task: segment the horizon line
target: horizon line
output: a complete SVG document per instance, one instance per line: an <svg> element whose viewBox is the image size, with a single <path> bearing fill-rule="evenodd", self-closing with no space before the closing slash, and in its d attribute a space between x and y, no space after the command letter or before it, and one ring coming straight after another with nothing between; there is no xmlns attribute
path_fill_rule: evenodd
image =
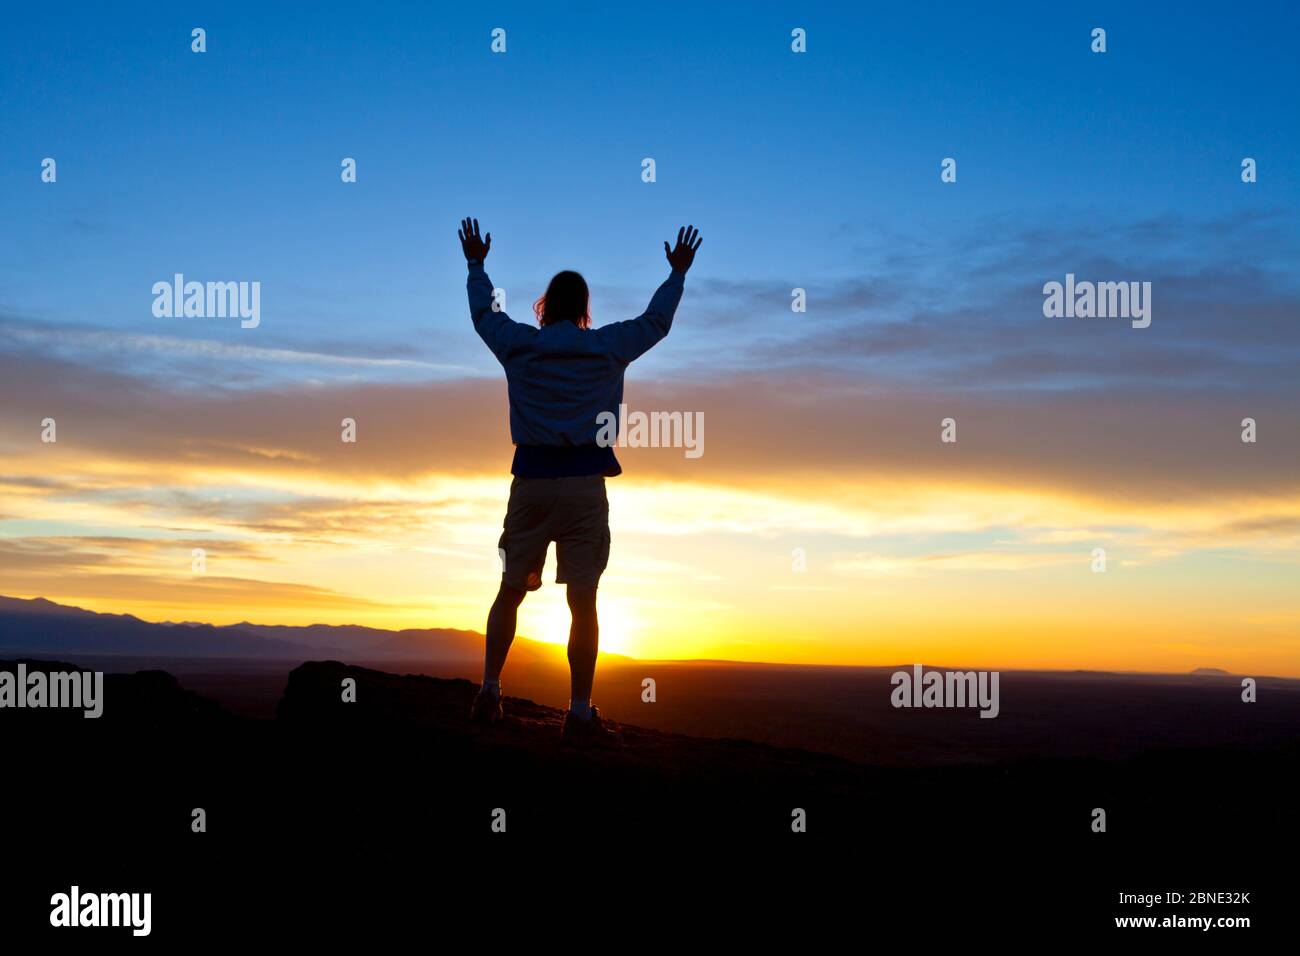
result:
<svg viewBox="0 0 1300 956"><path fill-rule="evenodd" d="M1186 671L1131 671L1080 667L1063 669L1051 668L1015 667L984 668L944 666L915 661L889 664L847 664L737 660L725 658L639 658L624 654L610 653L605 656L641 663L660 664L715 664L743 666L888 670L914 666L949 671L988 671L1051 674L1087 674L1115 676L1216 677L1238 677L1253 676L1208 666L1202 666ZM408 631L434 630L449 631L483 637L483 632L472 629L444 627L407 628L395 629L362 624L330 624L322 622L295 625L281 624L260 624L247 620L232 624L219 625L201 621L152 621L134 614L97 611L76 605L64 604L42 596L26 598L0 594L0 599L33 603L38 601L55 606L101 616L131 618L150 625L210 627L214 629L239 628L242 624L254 627L307 629L312 627L355 628L398 634ZM526 636L521 634L519 638L538 644L562 649L563 645ZM1300 681L1300 677L1289 677L1277 675L1257 675L1256 679ZM105 652L104 656L115 657L152 656ZM1219 673L1199 673L1212 670Z"/></svg>

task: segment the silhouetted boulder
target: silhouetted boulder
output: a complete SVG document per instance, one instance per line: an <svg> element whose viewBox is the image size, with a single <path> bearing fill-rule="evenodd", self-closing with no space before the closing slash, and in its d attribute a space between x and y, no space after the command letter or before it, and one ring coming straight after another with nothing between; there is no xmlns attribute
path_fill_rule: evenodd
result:
<svg viewBox="0 0 1300 956"><path fill-rule="evenodd" d="M128 674L102 673L98 717L88 718L83 713L89 708L11 706L0 709L0 721L37 732L41 727L73 721L90 725L104 723L133 725L138 729L177 732L197 726L207 726L234 719L215 702L183 688L175 677L161 670L147 670ZM21 658L16 660L0 660L0 672L11 674L16 684L20 672L19 664L28 676L38 673L45 675L48 687L50 675L95 674L94 670L64 662ZM27 688L15 686L15 692L26 694Z"/></svg>

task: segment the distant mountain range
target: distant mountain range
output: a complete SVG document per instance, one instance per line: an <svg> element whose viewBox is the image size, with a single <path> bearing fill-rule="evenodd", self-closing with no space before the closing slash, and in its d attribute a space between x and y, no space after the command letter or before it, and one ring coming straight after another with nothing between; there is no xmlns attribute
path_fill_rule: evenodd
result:
<svg viewBox="0 0 1300 956"><path fill-rule="evenodd" d="M104 614L59 604L40 598L29 600L0 596L0 655L28 654L45 656L78 654L173 657L243 658L299 661L311 658L331 657L343 660L409 660L454 662L482 660L482 636L472 631L432 628L395 631L352 625L267 626L245 622L223 626L195 623L150 623L131 615ZM525 656L532 650L542 653L554 650L536 642L516 642Z"/></svg>
<svg viewBox="0 0 1300 956"><path fill-rule="evenodd" d="M0 655L82 655L173 658L217 658L299 662L311 659L331 658L353 662L403 661L451 664L478 664L483 658L483 635L476 631L440 628L391 630L354 625L315 624L303 626L261 625L248 622L219 626L188 621L151 623L128 614L105 614L53 602L43 598L27 599L0 596ZM518 637L511 649L511 662L563 665L563 646ZM1226 670L1201 666L1190 673L1202 676L1230 676ZM605 666L633 659L602 651ZM691 661L695 664L739 664L734 661Z"/></svg>

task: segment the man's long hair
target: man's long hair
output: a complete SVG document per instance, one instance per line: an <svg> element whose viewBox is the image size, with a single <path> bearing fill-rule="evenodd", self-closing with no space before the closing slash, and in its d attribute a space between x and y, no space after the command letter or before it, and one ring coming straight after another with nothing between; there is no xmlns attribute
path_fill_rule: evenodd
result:
<svg viewBox="0 0 1300 956"><path fill-rule="evenodd" d="M543 296L535 301L533 308L539 324L543 327L561 321L570 321L584 330L590 327L589 302L589 290L584 278L577 272L565 270L558 273L551 280Z"/></svg>

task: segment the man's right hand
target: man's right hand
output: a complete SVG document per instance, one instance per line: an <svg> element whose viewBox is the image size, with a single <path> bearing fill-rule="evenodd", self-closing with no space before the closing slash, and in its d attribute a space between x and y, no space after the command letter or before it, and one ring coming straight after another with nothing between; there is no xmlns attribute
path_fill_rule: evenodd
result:
<svg viewBox="0 0 1300 956"><path fill-rule="evenodd" d="M476 219L467 218L462 221L461 227L458 233L464 254L467 261L476 260L483 263L490 249L491 241L491 236L488 232L485 243L479 232L479 225Z"/></svg>
<svg viewBox="0 0 1300 956"><path fill-rule="evenodd" d="M685 273L692 265L695 253L703 241L692 225L679 229L676 246L670 250L668 241L664 242L666 256L673 271Z"/></svg>

